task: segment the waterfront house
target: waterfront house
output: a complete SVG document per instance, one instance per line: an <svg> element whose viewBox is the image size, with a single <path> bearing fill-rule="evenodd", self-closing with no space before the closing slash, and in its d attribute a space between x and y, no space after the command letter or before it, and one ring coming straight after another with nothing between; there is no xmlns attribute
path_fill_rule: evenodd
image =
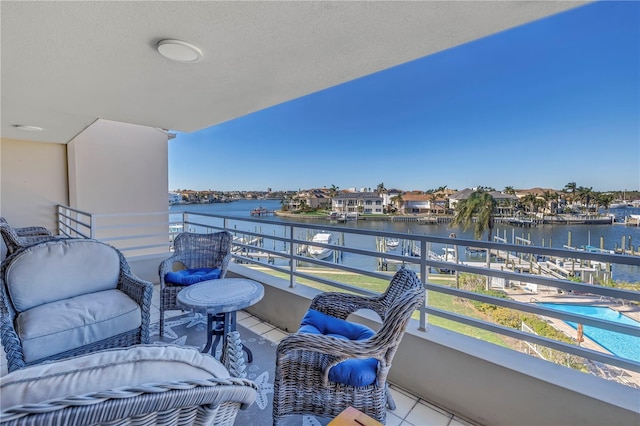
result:
<svg viewBox="0 0 640 426"><path fill-rule="evenodd" d="M168 130L194 131L508 29L581 6L588 2L308 2L33 2L4 1L0 3L2 38L0 173L0 214L15 226L43 225L55 232L59 226L58 205L103 216L125 214L140 220L148 237L137 251L125 251L133 270L138 276L157 282L158 263L168 256L167 197ZM482 425L575 425L638 424L637 390L432 325L422 330L413 320L389 376L392 383L430 403ZM314 289L289 286L289 280L273 277L234 263L232 274L257 279L265 285L265 297L250 313L291 331L308 307ZM175 61L158 54L158 42L175 36L198 46ZM219 145L220 161L235 161L242 173L242 158L225 158L223 142L211 140ZM98 238L109 239L112 227L106 226ZM144 233L131 226L126 227L128 233ZM164 212L164 220L156 220L155 212Z"/></svg>
<svg viewBox="0 0 640 426"><path fill-rule="evenodd" d="M325 209L330 207L331 203L331 198L325 189L312 189L300 191L290 200L289 207L291 210L295 210L299 209L303 200L305 205L309 208L314 209Z"/></svg>
<svg viewBox="0 0 640 426"><path fill-rule="evenodd" d="M172 192L169 192L168 195L168 200L169 204L178 204L182 201L182 197L180 194Z"/></svg>
<svg viewBox="0 0 640 426"><path fill-rule="evenodd" d="M335 195L332 200L332 210L337 212L375 214L382 214L384 207L384 200L380 195L374 192L344 192L344 191Z"/></svg>
<svg viewBox="0 0 640 426"><path fill-rule="evenodd" d="M402 195L403 203L403 209L404 214L445 214L445 207L446 200L434 194L426 194L406 193Z"/></svg>

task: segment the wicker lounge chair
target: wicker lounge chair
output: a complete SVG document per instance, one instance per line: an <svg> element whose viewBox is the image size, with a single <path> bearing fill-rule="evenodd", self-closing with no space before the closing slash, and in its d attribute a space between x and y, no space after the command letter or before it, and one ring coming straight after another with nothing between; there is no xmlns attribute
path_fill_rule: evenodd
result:
<svg viewBox="0 0 640 426"><path fill-rule="evenodd" d="M238 332L232 332L227 337L228 341L223 350L224 365L208 354L202 354L197 349L165 344L138 345L123 349L101 351L60 361L28 367L0 378L0 391L3 397L0 421L3 425L57 425L74 426L99 425L233 425L239 409L247 409L256 398L257 387L254 382L233 374L243 370L242 348ZM231 347L233 356L226 356Z"/></svg>
<svg viewBox="0 0 640 426"><path fill-rule="evenodd" d="M313 414L318 416L335 417L350 405L384 424L386 417L386 407L396 409L388 391L387 378L395 353L413 313L424 301L424 287L414 272L403 268L394 275L386 292L376 298L335 292L321 294L315 297L299 331L283 339L278 345L274 386L273 421L277 425L283 416L291 414ZM360 340L349 340L328 335L302 332L305 328L305 321L311 313L320 318L326 318L328 322L335 322L346 328L358 328L360 333L362 326L344 321L349 315L360 309L372 309L382 318L382 325L377 332L370 331L371 335ZM360 369L359 363L366 363L371 370L367 382L356 385L332 380L335 376L348 363Z"/></svg>
<svg viewBox="0 0 640 426"><path fill-rule="evenodd" d="M0 270L0 332L3 346L7 356L9 371L51 360L55 360L108 348L123 347L149 342L149 328L150 310L153 285L132 275L124 257L117 249L95 240L66 238L38 243L17 251L4 261Z"/></svg>
<svg viewBox="0 0 640 426"><path fill-rule="evenodd" d="M174 241L174 254L159 265L160 293L160 336L164 335L165 311L179 309L176 303L176 297L179 291L183 289L184 285L176 284L166 280L167 275L177 270L192 270L203 268L219 269L219 278L225 277L231 256L231 246L232 236L227 230L215 233L203 234L186 232L178 234Z"/></svg>
<svg viewBox="0 0 640 426"><path fill-rule="evenodd" d="M45 227L34 227L14 228L9 225L4 218L0 218L0 232L7 248L7 256L15 252L21 248L26 247L44 241L57 239L60 237L52 235Z"/></svg>

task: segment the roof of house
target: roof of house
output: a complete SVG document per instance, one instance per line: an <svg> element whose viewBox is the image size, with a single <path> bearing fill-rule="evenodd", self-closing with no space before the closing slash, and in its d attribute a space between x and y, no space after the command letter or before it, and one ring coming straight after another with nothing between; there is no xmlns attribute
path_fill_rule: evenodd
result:
<svg viewBox="0 0 640 426"><path fill-rule="evenodd" d="M465 189L457 192L449 197L449 199L454 200L463 200L469 198L470 196L476 190L469 188L465 188ZM497 200L506 200L510 199L517 200L518 198L516 196L499 192L500 191L489 191L493 198Z"/></svg>

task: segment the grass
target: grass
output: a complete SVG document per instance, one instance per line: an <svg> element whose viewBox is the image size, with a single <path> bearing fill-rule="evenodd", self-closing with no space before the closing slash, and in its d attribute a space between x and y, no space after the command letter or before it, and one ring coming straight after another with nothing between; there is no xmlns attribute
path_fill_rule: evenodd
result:
<svg viewBox="0 0 640 426"><path fill-rule="evenodd" d="M379 279L347 272L321 268L299 268L299 272L311 273L319 277L339 282L360 288L381 293L387 288L392 274L389 274L389 279ZM510 347L506 338L498 334L446 319L431 314L428 319L429 324L440 327L475 338L493 343L501 346ZM468 304L456 297L436 292L428 292L428 305L435 308L477 319L486 320L486 316ZM296 282L323 291L342 291L328 285L304 278L296 278ZM434 284L447 285L451 283L453 276L439 277L430 276L429 281ZM271 275L288 280L289 274L260 267L258 268ZM420 313L416 312L413 317L417 319Z"/></svg>

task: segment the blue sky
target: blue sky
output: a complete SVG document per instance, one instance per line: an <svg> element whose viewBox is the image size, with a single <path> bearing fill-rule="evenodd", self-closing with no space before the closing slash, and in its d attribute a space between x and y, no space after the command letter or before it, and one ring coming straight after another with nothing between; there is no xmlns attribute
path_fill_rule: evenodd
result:
<svg viewBox="0 0 640 426"><path fill-rule="evenodd" d="M382 182L388 189L425 190L445 186L453 190L481 185L501 190L508 186L520 189L535 187L562 189L569 181L596 191L621 190L640 190L640 2L605 2L591 4L472 42L193 133L179 133L169 144L169 189L291 190L337 186L342 189L375 187Z"/></svg>

